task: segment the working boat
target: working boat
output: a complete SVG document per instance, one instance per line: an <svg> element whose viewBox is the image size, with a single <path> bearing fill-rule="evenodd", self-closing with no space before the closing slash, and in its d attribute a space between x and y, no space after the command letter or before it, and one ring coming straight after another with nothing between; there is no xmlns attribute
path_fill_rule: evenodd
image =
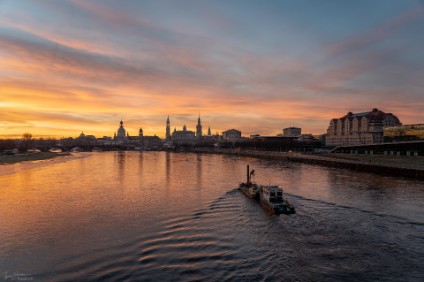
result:
<svg viewBox="0 0 424 282"><path fill-rule="evenodd" d="M260 190L260 201L262 206L268 210L273 214L295 214L295 209L289 202L283 198L283 191L280 187L273 185L267 186L262 186Z"/></svg>
<svg viewBox="0 0 424 282"><path fill-rule="evenodd" d="M247 181L239 184L239 188L243 194L245 194L248 198L255 199L259 199L259 196L260 186L259 186L255 183L251 181L252 177L254 174L254 170L250 171L249 169L249 165L247 165Z"/></svg>

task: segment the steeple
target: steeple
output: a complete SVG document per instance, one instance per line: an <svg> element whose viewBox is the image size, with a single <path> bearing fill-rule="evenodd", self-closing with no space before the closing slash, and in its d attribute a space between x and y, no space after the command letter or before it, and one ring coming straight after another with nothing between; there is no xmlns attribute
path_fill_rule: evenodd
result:
<svg viewBox="0 0 424 282"><path fill-rule="evenodd" d="M200 139L202 136L202 127L200 117L200 113L198 117L198 122L196 128L196 135L197 139Z"/></svg>
<svg viewBox="0 0 424 282"><path fill-rule="evenodd" d="M208 128L208 136L211 136L211 130L209 125Z"/></svg>
<svg viewBox="0 0 424 282"><path fill-rule="evenodd" d="M169 114L166 121L166 139L168 142L171 138L170 125Z"/></svg>

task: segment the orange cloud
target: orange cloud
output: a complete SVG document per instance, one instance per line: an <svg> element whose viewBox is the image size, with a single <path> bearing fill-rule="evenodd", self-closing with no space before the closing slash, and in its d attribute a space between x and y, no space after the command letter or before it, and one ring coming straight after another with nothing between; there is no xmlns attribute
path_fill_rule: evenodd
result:
<svg viewBox="0 0 424 282"><path fill-rule="evenodd" d="M366 73L368 79L382 74L388 76L378 69L404 50L395 48L373 49L381 40L390 37L391 29L398 30L419 19L420 12L408 11L385 23L348 39L318 46L313 50L316 55L303 58L288 55L272 56L227 43L205 35L197 35L172 27L166 29L135 15L86 1L75 1L66 9L56 2L41 3L65 16L68 10L77 11L75 21L86 20L87 31L79 29L77 24L59 31L53 26L40 27L40 23L31 18L27 21L17 21L10 17L0 17L0 74L0 107L1 113L0 136L18 136L29 130L35 135L76 136L82 131L99 136L110 135L117 129L119 120L123 118L127 129L134 135L141 126L146 134L163 136L166 116L171 115L172 126L180 127L184 124L194 128L199 111L205 126L210 125L213 132L225 130L233 127L241 129L244 134L280 134L282 127L301 126L305 132L324 133L330 119L344 114L348 111L368 110L376 106L413 122L423 118L417 100L418 92L410 88L392 87L387 82L384 89L378 88L375 82L362 85L361 80ZM399 99L394 99L396 92L404 89L407 94L401 99L405 106L399 106ZM231 27L231 22L221 22L222 26ZM409 67L393 62L403 70ZM216 21L211 13L209 21Z"/></svg>

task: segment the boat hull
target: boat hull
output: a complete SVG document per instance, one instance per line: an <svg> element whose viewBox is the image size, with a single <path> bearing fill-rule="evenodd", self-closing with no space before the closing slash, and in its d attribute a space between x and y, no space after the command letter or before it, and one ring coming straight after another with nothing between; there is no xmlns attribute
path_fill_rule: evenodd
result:
<svg viewBox="0 0 424 282"><path fill-rule="evenodd" d="M288 215L290 214L294 214L296 213L294 207L290 205L289 205L285 202L273 203L269 202L266 198L262 197L260 197L260 202L262 207L268 211L269 213L277 215L284 214Z"/></svg>
<svg viewBox="0 0 424 282"><path fill-rule="evenodd" d="M251 199L259 199L259 192L260 188L255 185L247 185L243 183L239 186L240 191L247 197Z"/></svg>

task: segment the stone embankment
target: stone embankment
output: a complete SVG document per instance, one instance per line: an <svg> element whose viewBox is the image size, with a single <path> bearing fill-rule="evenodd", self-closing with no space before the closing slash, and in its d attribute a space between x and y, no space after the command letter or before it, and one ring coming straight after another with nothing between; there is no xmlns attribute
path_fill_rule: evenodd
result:
<svg viewBox="0 0 424 282"><path fill-rule="evenodd" d="M196 150L196 152L203 153L210 153L232 155L257 158L296 162L303 163L326 166L329 167L342 168L379 174L392 176L405 177L424 180L424 157L408 157L404 156L400 157L396 156L349 155L343 154L311 154L264 151L238 150L218 150L210 151Z"/></svg>

